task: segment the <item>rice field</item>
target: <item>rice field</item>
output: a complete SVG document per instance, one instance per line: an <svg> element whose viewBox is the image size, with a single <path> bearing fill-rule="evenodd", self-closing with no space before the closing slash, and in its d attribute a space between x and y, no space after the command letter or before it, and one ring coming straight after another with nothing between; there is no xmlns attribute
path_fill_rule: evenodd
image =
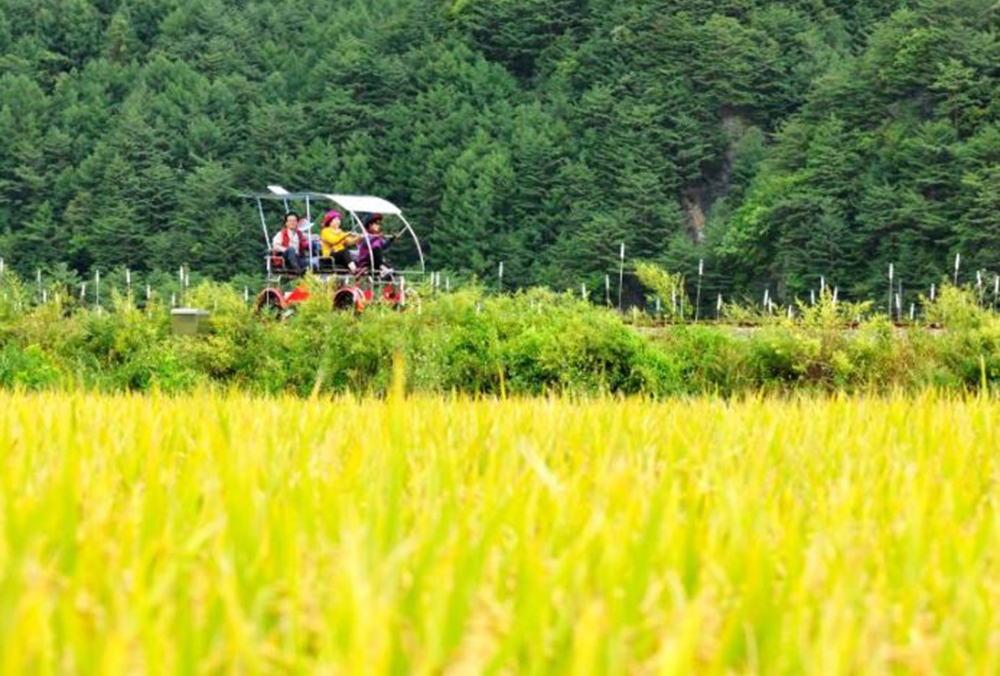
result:
<svg viewBox="0 0 1000 676"><path fill-rule="evenodd" d="M641 401L552 399L497 401L393 395L384 400L256 398L233 392L173 398L159 395L24 394L0 392L0 670L12 674L78 673L767 674L997 673L1000 669L1000 573L997 472L1000 401L946 397Z"/></svg>

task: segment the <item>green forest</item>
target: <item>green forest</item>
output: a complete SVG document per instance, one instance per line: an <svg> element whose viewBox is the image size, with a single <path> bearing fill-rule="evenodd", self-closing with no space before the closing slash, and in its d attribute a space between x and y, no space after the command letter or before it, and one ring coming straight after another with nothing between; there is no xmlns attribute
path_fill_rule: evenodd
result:
<svg viewBox="0 0 1000 676"><path fill-rule="evenodd" d="M253 207L236 196L274 182L292 188L382 195L402 206L421 235L431 268L487 277L504 261L510 286L597 287L616 266L621 241L631 260L648 260L692 277L704 259L706 294L755 297L764 289L785 300L809 294L823 276L845 298L884 298L888 264L908 288L924 288L950 274L958 252L966 275L1000 269L1000 6L993 0L372 0L5 0L0 3L0 257L27 279L38 269L79 276L126 267L141 273L186 267L217 280L260 271L261 238Z"/></svg>

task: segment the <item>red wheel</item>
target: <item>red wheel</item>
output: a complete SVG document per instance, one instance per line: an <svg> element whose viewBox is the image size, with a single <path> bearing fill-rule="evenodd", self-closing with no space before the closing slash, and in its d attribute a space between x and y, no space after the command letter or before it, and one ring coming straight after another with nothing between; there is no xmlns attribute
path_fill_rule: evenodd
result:
<svg viewBox="0 0 1000 676"><path fill-rule="evenodd" d="M284 300L280 291L275 288L266 288L257 295L254 306L255 313L263 317L279 320L283 318L286 309Z"/></svg>
<svg viewBox="0 0 1000 676"><path fill-rule="evenodd" d="M342 287L335 292L333 299L333 307L335 311L352 311L356 313L362 312L367 304L365 295L361 290L356 287Z"/></svg>

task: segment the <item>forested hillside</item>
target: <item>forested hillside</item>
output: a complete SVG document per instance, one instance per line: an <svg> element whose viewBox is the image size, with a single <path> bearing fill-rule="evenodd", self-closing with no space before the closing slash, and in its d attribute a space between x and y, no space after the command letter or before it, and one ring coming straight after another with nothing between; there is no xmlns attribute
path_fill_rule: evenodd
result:
<svg viewBox="0 0 1000 676"><path fill-rule="evenodd" d="M135 270L174 269L182 263L217 278L254 270L260 241L253 211L234 195L268 185L381 194L405 206L423 236L432 267L489 275L502 260L513 282L563 287L596 282L614 268L621 240L633 257L652 259L690 275L704 257L710 288L756 295L765 285L785 296L807 293L823 274L847 296L878 296L890 261L911 286L927 285L949 271L953 254L961 251L969 267L1000 268L1000 9L994 0L786 0L201 0L1 0L0 16L0 255L24 274L63 263L79 271L126 265Z"/></svg>

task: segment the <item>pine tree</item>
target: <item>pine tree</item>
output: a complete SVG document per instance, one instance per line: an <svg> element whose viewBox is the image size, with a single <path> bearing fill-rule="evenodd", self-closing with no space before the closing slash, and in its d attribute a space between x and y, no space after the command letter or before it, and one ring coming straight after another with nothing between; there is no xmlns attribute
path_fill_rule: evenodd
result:
<svg viewBox="0 0 1000 676"><path fill-rule="evenodd" d="M86 250L90 262L95 266L106 271L118 266L125 266L135 270L147 270L148 223L140 218L134 197L139 191L139 180L130 164L120 154L111 154L99 168L100 175L97 192L87 196L86 206L79 210L73 209L71 213L82 221L74 230L75 244Z"/></svg>
<svg viewBox="0 0 1000 676"><path fill-rule="evenodd" d="M61 259L66 247L66 234L55 219L53 207L49 201L44 201L32 212L28 213L24 222L20 224L18 231L17 245L11 261L25 275L37 269L45 269Z"/></svg>
<svg viewBox="0 0 1000 676"><path fill-rule="evenodd" d="M875 176L867 175L864 180L860 195L856 228L850 246L857 259L857 264L850 274L850 294L857 298L880 298L885 286L885 276L890 264L898 267L902 258L900 234L901 224L897 211L902 201L902 190Z"/></svg>
<svg viewBox="0 0 1000 676"><path fill-rule="evenodd" d="M119 10L112 17L106 30L104 38L105 46L105 55L112 63L123 64L127 63L135 56L138 49L137 40L127 13Z"/></svg>
<svg viewBox="0 0 1000 676"><path fill-rule="evenodd" d="M519 108L512 122L511 161L514 182L509 199L505 205L504 242L498 244L500 259L511 261L512 275L524 281L531 278L530 267L537 262L537 254L543 247L543 243L551 238L551 231L556 228L561 215L552 197L559 160L559 137L564 131L538 104Z"/></svg>
<svg viewBox="0 0 1000 676"><path fill-rule="evenodd" d="M353 193L367 194L379 192L376 183L378 177L377 160L374 156L375 145L372 138L367 133L359 132L351 135L334 159L339 169L337 184L337 190L348 194Z"/></svg>
<svg viewBox="0 0 1000 676"><path fill-rule="evenodd" d="M153 256L155 268L171 270L185 264L199 274L221 279L228 278L243 268L233 262L249 263L248 254L257 253L264 245L246 246L256 239L257 230L255 222L241 222L232 211L220 209L221 196L232 194L234 190L232 173L223 165L210 161L200 166L185 179L175 215L172 219L169 230L164 230L156 242Z"/></svg>
<svg viewBox="0 0 1000 676"><path fill-rule="evenodd" d="M513 182L513 175L508 154L482 131L470 143L446 174L440 216L428 238L428 250L433 266L469 270L481 276L492 275L494 265L499 263L495 248L496 234L507 214L504 206Z"/></svg>
<svg viewBox="0 0 1000 676"><path fill-rule="evenodd" d="M970 207L968 213L959 222L956 228L957 239L956 246L968 262L970 269L983 269L998 270L997 254L1000 250L1000 167L994 166L979 173L967 176L963 182L970 195Z"/></svg>

